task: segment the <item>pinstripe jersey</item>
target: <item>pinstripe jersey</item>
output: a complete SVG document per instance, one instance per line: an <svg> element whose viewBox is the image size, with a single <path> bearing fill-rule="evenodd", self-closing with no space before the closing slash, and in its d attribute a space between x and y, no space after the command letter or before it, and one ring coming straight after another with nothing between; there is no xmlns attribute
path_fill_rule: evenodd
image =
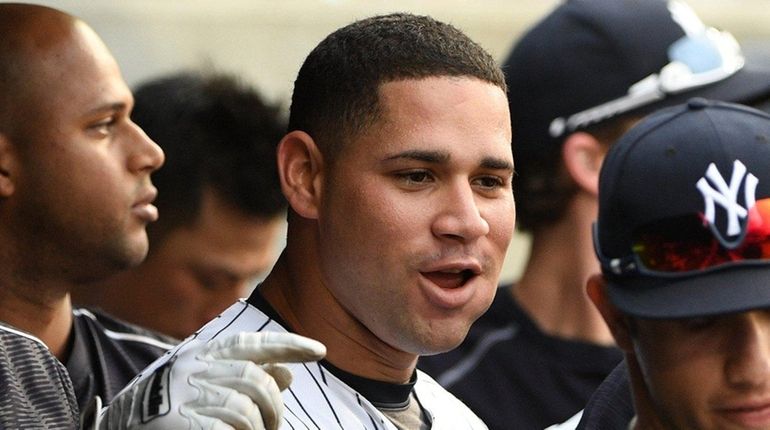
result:
<svg viewBox="0 0 770 430"><path fill-rule="evenodd" d="M285 364L292 370L293 382L283 393L285 409L282 430L331 430L335 429L346 430L356 429L373 430L397 430L394 424L368 400L327 370L318 362ZM146 369L143 374L148 374L182 351L192 348L201 349L207 342L219 337L226 337L244 331L256 332L263 331L288 331L264 312L241 299L165 356ZM414 386L414 394L431 422L431 428L437 430L488 429L466 406L440 386L426 374L417 370L417 380ZM191 359L195 354L185 354L175 362L174 367L183 359Z"/></svg>
<svg viewBox="0 0 770 430"><path fill-rule="evenodd" d="M72 342L69 355L64 363L70 376L80 409L83 410L97 394L105 404L110 402L115 395L144 368L177 344L178 340L163 335L117 319L99 311L79 308L73 310Z"/></svg>
<svg viewBox="0 0 770 430"><path fill-rule="evenodd" d="M45 344L36 337L0 323L0 391L0 429L76 429L79 425L79 414L71 382L65 368L50 352Z"/></svg>

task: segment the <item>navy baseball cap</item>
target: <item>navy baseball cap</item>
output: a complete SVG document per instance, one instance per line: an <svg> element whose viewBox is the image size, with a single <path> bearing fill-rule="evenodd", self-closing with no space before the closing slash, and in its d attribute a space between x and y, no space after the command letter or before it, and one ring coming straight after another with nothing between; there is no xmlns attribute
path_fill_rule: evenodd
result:
<svg viewBox="0 0 770 430"><path fill-rule="evenodd" d="M678 0L568 0L560 5L532 28L518 41L503 65L509 90L515 156L524 152L538 154L545 146L558 147L563 137L569 133L618 116L633 114L644 115L663 107L680 104L695 96L745 104L750 104L770 97L770 70L752 70L745 62L739 45L729 33L705 26L689 6Z"/></svg>
<svg viewBox="0 0 770 430"><path fill-rule="evenodd" d="M770 306L770 115L745 106L696 98L683 105L667 108L650 115L624 135L609 151L602 166L599 182L599 215L594 227L594 246L608 284L608 294L611 301L625 313L645 318L681 318L737 312Z"/></svg>

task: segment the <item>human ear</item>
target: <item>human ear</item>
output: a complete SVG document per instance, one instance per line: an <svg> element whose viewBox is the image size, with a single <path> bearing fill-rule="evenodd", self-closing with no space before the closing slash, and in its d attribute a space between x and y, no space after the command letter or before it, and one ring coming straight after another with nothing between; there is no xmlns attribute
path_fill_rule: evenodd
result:
<svg viewBox="0 0 770 430"><path fill-rule="evenodd" d="M1 133L0 134L0 197L9 197L14 193L15 187L15 176L13 173L15 169L17 159L14 150L13 144L7 136Z"/></svg>
<svg viewBox="0 0 770 430"><path fill-rule="evenodd" d="M633 347L629 325L630 321L628 317L615 307L610 301L607 295L607 285L606 280L602 274L594 274L587 282L586 290L589 297L602 316L610 330L618 346L626 352L633 352Z"/></svg>
<svg viewBox="0 0 770 430"><path fill-rule="evenodd" d="M576 132L567 137L562 147L562 156L566 169L571 177L581 188L594 195L598 195L598 179L600 170L606 151L602 143L589 133L581 132Z"/></svg>
<svg viewBox="0 0 770 430"><path fill-rule="evenodd" d="M318 218L318 210L321 198L323 171L323 157L313 138L305 132L295 130L285 135L278 145L277 156L278 169L282 190L290 206L296 213L305 218L314 219Z"/></svg>

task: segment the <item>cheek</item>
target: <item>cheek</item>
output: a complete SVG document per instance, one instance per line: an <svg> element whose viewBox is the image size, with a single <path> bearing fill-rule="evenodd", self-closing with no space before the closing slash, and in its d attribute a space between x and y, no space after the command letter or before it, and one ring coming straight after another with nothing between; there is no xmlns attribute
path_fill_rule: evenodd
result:
<svg viewBox="0 0 770 430"><path fill-rule="evenodd" d="M511 200L509 204L503 205L495 212L495 216L492 217L490 221L490 229L496 241L504 245L506 248L510 242L514 233L516 217L515 216L515 206Z"/></svg>
<svg viewBox="0 0 770 430"><path fill-rule="evenodd" d="M496 249L500 257L503 259L514 233L515 223L515 206L512 199L505 201L496 201L490 202L488 206L483 209L482 215L489 225L489 239Z"/></svg>
<svg viewBox="0 0 770 430"><path fill-rule="evenodd" d="M701 348L692 344L691 339L681 339L674 333L668 330L666 340L659 338L657 342L637 345L635 349L638 357L643 375L655 403L671 417L696 415L706 409L707 400L718 388L721 372L720 366L713 353L703 350L704 342L698 342ZM670 405L677 405L671 409ZM705 378L704 375L713 375Z"/></svg>
<svg viewBox="0 0 770 430"><path fill-rule="evenodd" d="M328 202L329 205L324 212L329 215L321 227L323 234L328 234L327 238L349 249L357 248L365 254L372 253L390 253L416 235L418 230L425 227L424 216L424 206L428 203L418 199L410 199L377 183L365 184L360 187L348 189L344 194L340 194ZM323 236L320 241L326 241ZM365 249L372 249L368 253ZM338 248L336 252L343 251Z"/></svg>
<svg viewBox="0 0 770 430"><path fill-rule="evenodd" d="M64 166L65 171L59 168L59 180L64 180L71 186L83 190L89 189L94 190L110 190L116 188L116 184L121 184L126 180L125 176L126 168L122 159L122 154L116 149L105 147L103 143L85 142L73 142L70 149L64 150L59 150L52 161L58 166ZM76 168L69 168L65 166L77 166Z"/></svg>
<svg viewBox="0 0 770 430"><path fill-rule="evenodd" d="M166 282L160 284L158 295L166 295L166 300L173 305L178 312L188 314L194 310L193 304L201 301L201 293L202 287L196 281L194 277L182 270L179 270L172 273L167 273Z"/></svg>

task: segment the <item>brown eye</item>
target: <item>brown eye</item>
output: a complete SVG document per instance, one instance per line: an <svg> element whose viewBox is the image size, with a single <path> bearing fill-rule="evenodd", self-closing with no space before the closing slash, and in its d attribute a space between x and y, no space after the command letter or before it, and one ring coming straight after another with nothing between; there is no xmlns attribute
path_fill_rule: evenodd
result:
<svg viewBox="0 0 770 430"><path fill-rule="evenodd" d="M114 117L111 117L100 121L89 126L89 130L96 134L100 135L104 137L108 136L111 132L111 130L116 121Z"/></svg>
<svg viewBox="0 0 770 430"><path fill-rule="evenodd" d="M504 185L504 181L498 177L488 176L477 178L476 183L483 188L492 189L500 187Z"/></svg>
<svg viewBox="0 0 770 430"><path fill-rule="evenodd" d="M434 180L433 176L429 171L425 170L413 170L409 171L396 173L396 177L408 185L420 185L432 182Z"/></svg>

